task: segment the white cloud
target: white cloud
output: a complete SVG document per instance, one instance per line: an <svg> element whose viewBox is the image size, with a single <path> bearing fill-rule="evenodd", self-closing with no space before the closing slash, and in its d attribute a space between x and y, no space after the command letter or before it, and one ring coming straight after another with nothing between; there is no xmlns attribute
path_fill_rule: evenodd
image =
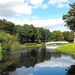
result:
<svg viewBox="0 0 75 75"><path fill-rule="evenodd" d="M48 4L43 4L42 6L42 10L43 9L49 8Z"/></svg>
<svg viewBox="0 0 75 75"><path fill-rule="evenodd" d="M40 7L40 8L44 9L49 8L48 4L43 4L43 0L30 0L30 3L34 5L33 8L35 8L35 9Z"/></svg>
<svg viewBox="0 0 75 75"><path fill-rule="evenodd" d="M10 73L10 75L34 75L31 73L23 73L25 74L18 72L19 73L16 72L12 72L14 73Z"/></svg>
<svg viewBox="0 0 75 75"><path fill-rule="evenodd" d="M23 0L0 0L0 3L4 4L9 3L13 3L11 2L17 3L21 3L25 1Z"/></svg>
<svg viewBox="0 0 75 75"><path fill-rule="evenodd" d="M42 20L36 20L24 19L23 20L19 18L18 19L14 18L12 18L0 17L0 19L4 19L3 18L7 19L7 21L10 21L16 24L21 24L19 25L28 24L32 24L36 27L51 26L62 25L64 25L64 21L60 18L61 19L54 19ZM35 18L34 16L33 18Z"/></svg>
<svg viewBox="0 0 75 75"><path fill-rule="evenodd" d="M30 3L35 5L39 5L43 3L43 0L30 0Z"/></svg>
<svg viewBox="0 0 75 75"><path fill-rule="evenodd" d="M69 4L66 3L70 3L69 0L51 0L47 3L54 5L57 4L57 7L61 8L65 7L69 7ZM67 4L64 4L65 3Z"/></svg>
<svg viewBox="0 0 75 75"><path fill-rule="evenodd" d="M62 59L58 58L59 59L49 60L51 61L46 61L42 63L37 64L36 67L68 67L73 64L75 63L75 61L73 60L66 59Z"/></svg>
<svg viewBox="0 0 75 75"><path fill-rule="evenodd" d="M69 4L58 4L57 7L61 8L65 7L69 7Z"/></svg>
<svg viewBox="0 0 75 75"><path fill-rule="evenodd" d="M37 9L35 8L40 8L44 9L49 8L49 5L47 4L39 4L41 5L36 5L32 7L34 8Z"/></svg>
<svg viewBox="0 0 75 75"><path fill-rule="evenodd" d="M17 16L24 15L28 15L32 13L32 9L31 11L32 7L28 5L28 2L26 2L24 4L24 0L0 0L0 15L7 16Z"/></svg>
<svg viewBox="0 0 75 75"><path fill-rule="evenodd" d="M50 4L54 5L58 3L69 2L68 0L50 0L49 3Z"/></svg>
<svg viewBox="0 0 75 75"><path fill-rule="evenodd" d="M31 18L33 19L37 18L35 17L35 16Z"/></svg>

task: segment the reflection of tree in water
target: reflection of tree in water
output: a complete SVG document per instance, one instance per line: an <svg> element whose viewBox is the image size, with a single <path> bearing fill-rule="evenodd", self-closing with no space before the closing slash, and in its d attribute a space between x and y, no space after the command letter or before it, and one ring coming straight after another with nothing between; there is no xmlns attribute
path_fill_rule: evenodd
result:
<svg viewBox="0 0 75 75"><path fill-rule="evenodd" d="M15 71L16 67L14 63L17 63L18 62L20 57L20 53L12 53L14 52L10 53L3 54L2 60L0 62L0 71L1 75L8 75L8 71L11 71L9 72L14 71Z"/></svg>
<svg viewBox="0 0 75 75"><path fill-rule="evenodd" d="M44 62L46 59L46 61L51 59L51 57L57 58L61 58L61 56L63 53L58 52L54 52L52 53L48 51L46 51L46 48L42 47L44 48L35 49L31 49L23 50L23 52L15 52L17 51L14 52L3 54L2 59L2 61L0 61L0 73L4 73L0 75L9 75L8 72L12 72L16 70L16 68L21 68L23 66L27 68L32 67L34 67L37 63Z"/></svg>
<svg viewBox="0 0 75 75"><path fill-rule="evenodd" d="M75 75L75 65L71 65L68 69L65 70L67 71L66 75Z"/></svg>
<svg viewBox="0 0 75 75"><path fill-rule="evenodd" d="M70 55L72 59L74 59L75 61L75 55Z"/></svg>
<svg viewBox="0 0 75 75"><path fill-rule="evenodd" d="M27 67L26 68L30 67L34 67L37 63L42 62L44 62L46 60L50 60L51 56L50 57L50 53L47 52L47 54L45 48L40 49L42 50L34 50L36 49L30 50L30 49L26 52L17 52L19 53L15 52L14 52L3 54L2 60L0 62L0 71L1 75L8 75L8 72L12 72L16 70L16 68L21 68L23 66Z"/></svg>
<svg viewBox="0 0 75 75"><path fill-rule="evenodd" d="M33 68L37 63L41 62L45 62L43 61L48 60L51 58L50 54L46 53L46 52L45 48L43 48L39 51L35 50L31 50L31 52L26 54L27 53L22 53L21 58L20 62L19 60L19 65L21 65L22 67L22 65L26 67L27 68L32 66Z"/></svg>

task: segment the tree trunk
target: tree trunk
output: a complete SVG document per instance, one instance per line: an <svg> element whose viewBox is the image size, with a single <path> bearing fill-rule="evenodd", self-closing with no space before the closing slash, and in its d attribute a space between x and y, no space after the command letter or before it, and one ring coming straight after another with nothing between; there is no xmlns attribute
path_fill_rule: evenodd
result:
<svg viewBox="0 0 75 75"><path fill-rule="evenodd" d="M75 28L74 30L74 44L75 42Z"/></svg>

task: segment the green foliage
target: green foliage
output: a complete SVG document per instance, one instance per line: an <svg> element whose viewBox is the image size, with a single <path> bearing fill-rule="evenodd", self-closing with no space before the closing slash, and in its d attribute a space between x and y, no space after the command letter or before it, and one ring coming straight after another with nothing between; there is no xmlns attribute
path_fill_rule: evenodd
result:
<svg viewBox="0 0 75 75"><path fill-rule="evenodd" d="M47 29L45 29L45 40L47 41L51 41L50 31Z"/></svg>
<svg viewBox="0 0 75 75"><path fill-rule="evenodd" d="M51 41L55 41L55 36L54 32L50 32L50 37Z"/></svg>
<svg viewBox="0 0 75 75"><path fill-rule="evenodd" d="M0 51L0 62L2 59L2 53Z"/></svg>
<svg viewBox="0 0 75 75"><path fill-rule="evenodd" d="M20 50L21 49L20 44L19 42L13 42L12 47L12 49L16 50Z"/></svg>
<svg viewBox="0 0 75 75"><path fill-rule="evenodd" d="M2 47L0 42L0 54L2 51Z"/></svg>
<svg viewBox="0 0 75 75"><path fill-rule="evenodd" d="M64 36L63 35L60 31L56 31L55 34L55 39L56 41L60 41L64 40Z"/></svg>
<svg viewBox="0 0 75 75"><path fill-rule="evenodd" d="M71 31L68 36L68 41L70 42L74 41L74 33L75 32Z"/></svg>
<svg viewBox="0 0 75 75"><path fill-rule="evenodd" d="M2 21L0 18L0 30L3 30L8 33L13 34L15 33L15 29L14 31L15 27L14 23L10 22L6 22L8 21L4 19Z"/></svg>
<svg viewBox="0 0 75 75"><path fill-rule="evenodd" d="M8 40L6 33L4 31L0 31L0 43L5 42L9 41Z"/></svg>
<svg viewBox="0 0 75 75"><path fill-rule="evenodd" d="M8 51L10 51L10 47L11 48L9 44L5 42L2 42L2 49Z"/></svg>
<svg viewBox="0 0 75 75"><path fill-rule="evenodd" d="M63 32L64 40L71 42L75 41L74 40L74 32L72 31L68 32L70 31L65 31Z"/></svg>
<svg viewBox="0 0 75 75"><path fill-rule="evenodd" d="M2 43L2 49L5 49L3 50L9 51L10 50L13 43L14 42L18 40L18 37L16 35L12 35L8 33L6 33L3 31L1 31L0 34L0 43Z"/></svg>
<svg viewBox="0 0 75 75"><path fill-rule="evenodd" d="M68 37L70 32L69 31L65 31L63 32L64 40L68 41Z"/></svg>
<svg viewBox="0 0 75 75"><path fill-rule="evenodd" d="M74 30L75 28L75 3L71 4L69 4L71 8L70 9L68 12L68 14L64 15L63 16L63 21L64 19L66 23L65 27L66 25L69 29Z"/></svg>
<svg viewBox="0 0 75 75"><path fill-rule="evenodd" d="M37 43L25 43L25 46L28 46L37 45Z"/></svg>

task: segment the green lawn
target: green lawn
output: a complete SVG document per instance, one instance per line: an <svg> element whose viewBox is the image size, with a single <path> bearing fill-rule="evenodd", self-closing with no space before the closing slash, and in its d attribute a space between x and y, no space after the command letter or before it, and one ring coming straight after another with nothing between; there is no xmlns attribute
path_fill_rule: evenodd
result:
<svg viewBox="0 0 75 75"><path fill-rule="evenodd" d="M33 45L29 46L21 45L21 47L22 49L28 47L39 47L44 46L46 45L36 44L38 45Z"/></svg>
<svg viewBox="0 0 75 75"><path fill-rule="evenodd" d="M56 50L70 54L75 54L75 43L67 43L69 44L65 44L61 46L56 48Z"/></svg>

